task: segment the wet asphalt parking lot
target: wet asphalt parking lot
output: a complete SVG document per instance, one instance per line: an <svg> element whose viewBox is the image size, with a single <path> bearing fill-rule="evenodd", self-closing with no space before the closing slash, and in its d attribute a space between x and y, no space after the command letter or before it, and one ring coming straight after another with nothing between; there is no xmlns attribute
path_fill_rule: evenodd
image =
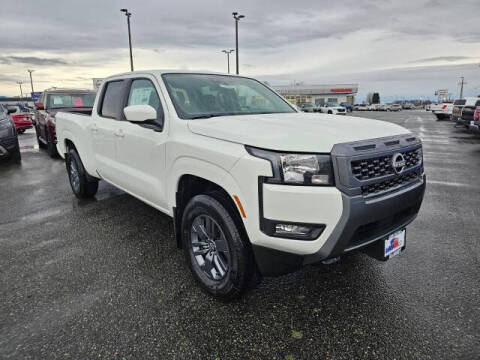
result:
<svg viewBox="0 0 480 360"><path fill-rule="evenodd" d="M332 265L316 265L280 278L268 278L237 301L226 304L215 301L199 289L187 268L182 252L175 247L170 218L103 182L94 201L79 201L71 193L63 161L50 159L44 151L38 151L33 130L20 136L23 158L21 166L0 163L0 359L151 359L358 359L362 358L399 359L478 359L480 355L480 221L480 137L455 128L449 121L437 122L431 113L423 111L403 111L398 113L357 113L353 115L383 119L403 125L423 139L427 189L419 217L407 229L407 251L384 264L361 254L353 254Z"/></svg>

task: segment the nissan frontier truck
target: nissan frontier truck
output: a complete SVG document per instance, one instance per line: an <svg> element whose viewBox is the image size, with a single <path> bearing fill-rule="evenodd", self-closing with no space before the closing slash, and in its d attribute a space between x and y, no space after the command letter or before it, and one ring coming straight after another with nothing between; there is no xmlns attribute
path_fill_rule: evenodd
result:
<svg viewBox="0 0 480 360"><path fill-rule="evenodd" d="M68 176L73 193L79 198L94 197L100 180L108 182L173 218L175 241L183 251L192 274L204 290L219 299L228 300L237 297L252 283L252 279L289 273L309 264L330 261L352 251L362 251L380 260L387 260L402 252L406 245L406 226L415 219L421 205L426 184L421 141L417 136L401 126L386 122L355 117L301 112L265 84L250 77L200 72L170 71L137 71L105 78L98 92L91 114L57 113L56 120L59 154L65 158Z"/></svg>

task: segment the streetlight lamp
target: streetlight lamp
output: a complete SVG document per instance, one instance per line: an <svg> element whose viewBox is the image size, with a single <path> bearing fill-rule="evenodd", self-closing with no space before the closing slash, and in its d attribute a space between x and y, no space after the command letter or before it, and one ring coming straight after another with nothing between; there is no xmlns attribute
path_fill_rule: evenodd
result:
<svg viewBox="0 0 480 360"><path fill-rule="evenodd" d="M32 95L33 97L34 89L33 84L32 73L36 70L29 70L31 69L27 70L28 71L30 76L31 88Z"/></svg>
<svg viewBox="0 0 480 360"><path fill-rule="evenodd" d="M227 55L227 64L228 74L230 74L230 68L229 55L233 52L234 52L233 48L232 50L223 50L221 51Z"/></svg>
<svg viewBox="0 0 480 360"><path fill-rule="evenodd" d="M238 15L238 12L234 12L232 13L234 20L235 18L235 27L236 45L236 50L235 48L236 56L236 73L238 76L239 72L239 61L238 42L238 21L243 18L245 18L245 16L243 15Z"/></svg>
<svg viewBox="0 0 480 360"><path fill-rule="evenodd" d="M23 82L19 82L21 81L17 82L17 83L19 86L20 87L21 99L23 99L23 95L22 86Z"/></svg>
<svg viewBox="0 0 480 360"><path fill-rule="evenodd" d="M134 70L133 63L132 46L131 37L130 20L130 16L133 14L127 10L129 9L124 9L126 8L119 10L122 12L124 12L127 18L128 32L129 41L130 59L131 71L133 72Z"/></svg>

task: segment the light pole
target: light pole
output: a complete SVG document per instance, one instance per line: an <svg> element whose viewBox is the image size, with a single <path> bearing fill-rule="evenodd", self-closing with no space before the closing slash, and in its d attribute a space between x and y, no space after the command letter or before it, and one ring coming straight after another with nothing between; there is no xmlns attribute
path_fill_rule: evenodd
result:
<svg viewBox="0 0 480 360"><path fill-rule="evenodd" d="M230 74L230 68L229 55L233 52L235 51L233 50L223 50L221 51L227 55L227 64L228 74Z"/></svg>
<svg viewBox="0 0 480 360"><path fill-rule="evenodd" d="M128 33L129 41L130 59L131 71L133 72L134 70L133 63L132 46L131 37L130 20L130 16L133 14L127 10L129 9L121 9L120 11L125 13L126 17L127 17Z"/></svg>
<svg viewBox="0 0 480 360"><path fill-rule="evenodd" d="M21 99L23 99L23 95L22 86L23 82L17 82L17 83L19 86L20 87Z"/></svg>
<svg viewBox="0 0 480 360"><path fill-rule="evenodd" d="M464 85L467 83L464 81L464 77L463 76L459 77L461 78L461 82L459 83L460 87L460 99L464 98L463 97L463 91Z"/></svg>
<svg viewBox="0 0 480 360"><path fill-rule="evenodd" d="M236 73L238 76L239 72L239 60L238 41L238 21L243 18L245 18L245 16L243 15L238 15L238 12L234 12L232 13L234 20L235 18L235 28L236 46L236 50L235 48L236 56Z"/></svg>
<svg viewBox="0 0 480 360"><path fill-rule="evenodd" d="M27 70L28 71L30 76L31 88L32 95L33 97L34 89L33 84L32 73L36 70L29 70L31 69Z"/></svg>

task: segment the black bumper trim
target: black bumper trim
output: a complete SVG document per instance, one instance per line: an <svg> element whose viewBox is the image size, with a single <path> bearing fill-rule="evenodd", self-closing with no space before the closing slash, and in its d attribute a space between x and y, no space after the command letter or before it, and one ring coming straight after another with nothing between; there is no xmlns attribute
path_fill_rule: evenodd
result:
<svg viewBox="0 0 480 360"><path fill-rule="evenodd" d="M369 201L362 196L348 196L342 193L343 211L341 218L325 243L317 253L302 256L256 245L252 246L259 271L265 276L276 276L295 271L305 265L336 257L345 253L363 248L397 230L405 227L416 218L421 205L426 187L425 175L423 175L423 181L396 193L377 199Z"/></svg>

